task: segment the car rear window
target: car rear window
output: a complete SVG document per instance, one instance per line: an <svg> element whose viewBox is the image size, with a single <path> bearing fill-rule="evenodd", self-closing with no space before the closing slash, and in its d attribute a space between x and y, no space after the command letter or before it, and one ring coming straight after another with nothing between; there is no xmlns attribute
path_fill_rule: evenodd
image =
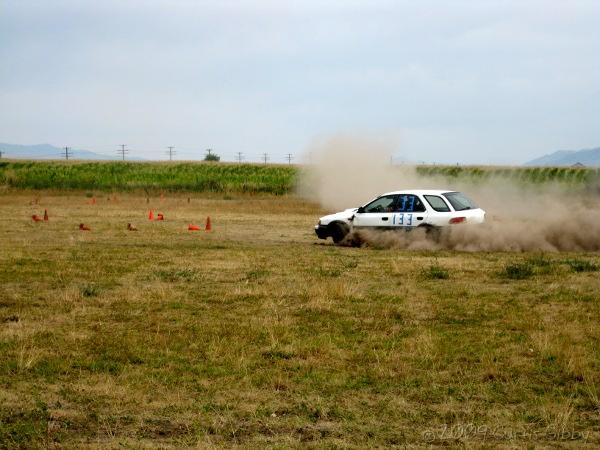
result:
<svg viewBox="0 0 600 450"><path fill-rule="evenodd" d="M450 209L446 203L441 197L433 195L426 195L424 196L426 200L435 211L440 212L448 212L451 210Z"/></svg>
<svg viewBox="0 0 600 450"><path fill-rule="evenodd" d="M449 201L452 206L456 211L460 211L479 208L472 200L471 200L463 194L459 192L449 192L442 195Z"/></svg>

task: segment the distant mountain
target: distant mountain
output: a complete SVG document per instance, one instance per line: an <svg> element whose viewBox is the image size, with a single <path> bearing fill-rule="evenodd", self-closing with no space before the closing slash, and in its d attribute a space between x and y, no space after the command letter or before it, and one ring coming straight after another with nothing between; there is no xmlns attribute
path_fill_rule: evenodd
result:
<svg viewBox="0 0 600 450"><path fill-rule="evenodd" d="M0 143L0 150L3 158L28 159L64 159L64 148L59 148L48 144L24 145ZM100 160L114 160L119 159L116 152L114 156L101 154L81 149L70 149L69 151L72 155L69 159ZM140 159L138 158L129 158L132 159Z"/></svg>
<svg viewBox="0 0 600 450"><path fill-rule="evenodd" d="M530 166L572 166L578 164L586 166L600 166L600 147L597 148L580 150L576 151L568 150L560 150L548 155L543 156L527 162L524 164Z"/></svg>

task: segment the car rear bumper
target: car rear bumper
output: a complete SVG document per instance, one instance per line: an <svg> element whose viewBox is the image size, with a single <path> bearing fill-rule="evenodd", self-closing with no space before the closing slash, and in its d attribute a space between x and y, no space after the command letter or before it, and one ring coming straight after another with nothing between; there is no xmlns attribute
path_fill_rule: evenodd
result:
<svg viewBox="0 0 600 450"><path fill-rule="evenodd" d="M327 226L320 225L316 225L315 228L315 232L319 239L327 239L330 235L329 231Z"/></svg>

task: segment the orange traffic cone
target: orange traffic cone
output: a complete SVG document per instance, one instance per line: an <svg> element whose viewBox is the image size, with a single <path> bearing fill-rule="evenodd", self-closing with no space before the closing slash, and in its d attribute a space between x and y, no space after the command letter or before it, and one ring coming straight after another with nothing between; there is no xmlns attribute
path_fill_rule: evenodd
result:
<svg viewBox="0 0 600 450"><path fill-rule="evenodd" d="M38 222L44 220L41 218L37 215L32 215L32 219L34 222Z"/></svg>
<svg viewBox="0 0 600 450"><path fill-rule="evenodd" d="M212 231L212 228L210 216L208 216L206 222L205 231L208 232Z"/></svg>
<svg viewBox="0 0 600 450"><path fill-rule="evenodd" d="M82 223L80 223L79 226L79 230L84 231L91 231L91 229L87 226Z"/></svg>
<svg viewBox="0 0 600 450"><path fill-rule="evenodd" d="M161 213L157 213L157 215L156 220L159 221L163 221L164 219L164 215Z"/></svg>
<svg viewBox="0 0 600 450"><path fill-rule="evenodd" d="M127 230L132 231L138 231L137 227L136 227L130 223L128 223L127 226Z"/></svg>
<svg viewBox="0 0 600 450"><path fill-rule="evenodd" d="M190 231L200 231L200 227L197 225L189 224L188 229Z"/></svg>
<svg viewBox="0 0 600 450"><path fill-rule="evenodd" d="M150 210L148 215L148 219L150 220L154 220L154 215L152 210Z"/></svg>
<svg viewBox="0 0 600 450"><path fill-rule="evenodd" d="M49 219L48 213L46 209L45 208L43 220L46 221L50 220Z"/></svg>

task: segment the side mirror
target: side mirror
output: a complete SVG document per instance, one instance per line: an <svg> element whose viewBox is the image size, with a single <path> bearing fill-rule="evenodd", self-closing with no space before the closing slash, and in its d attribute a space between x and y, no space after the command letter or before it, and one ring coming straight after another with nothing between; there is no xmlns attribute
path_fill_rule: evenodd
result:
<svg viewBox="0 0 600 450"><path fill-rule="evenodd" d="M362 206L358 208L356 212L359 213L364 213L365 211L363 206Z"/></svg>

